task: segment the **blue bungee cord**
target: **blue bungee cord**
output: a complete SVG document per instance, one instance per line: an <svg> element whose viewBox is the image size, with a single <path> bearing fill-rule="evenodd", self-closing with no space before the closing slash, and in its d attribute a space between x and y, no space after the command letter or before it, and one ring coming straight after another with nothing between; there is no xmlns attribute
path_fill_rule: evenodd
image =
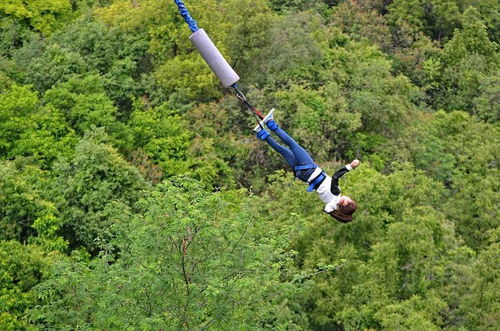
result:
<svg viewBox="0 0 500 331"><path fill-rule="evenodd" d="M191 16L183 1L179 0L174 0L178 7L181 15L189 26L190 30L194 33L195 32L199 29L197 25L197 23Z"/></svg>

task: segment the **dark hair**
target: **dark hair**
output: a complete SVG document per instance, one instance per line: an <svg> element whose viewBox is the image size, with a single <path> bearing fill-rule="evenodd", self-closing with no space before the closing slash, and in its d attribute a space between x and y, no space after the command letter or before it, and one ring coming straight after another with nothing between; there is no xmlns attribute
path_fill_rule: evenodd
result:
<svg viewBox="0 0 500 331"><path fill-rule="evenodd" d="M352 214L356 211L357 207L356 203L353 201L345 205L338 205L337 210L335 210L329 213L330 215L338 221L344 223L348 223L352 221Z"/></svg>

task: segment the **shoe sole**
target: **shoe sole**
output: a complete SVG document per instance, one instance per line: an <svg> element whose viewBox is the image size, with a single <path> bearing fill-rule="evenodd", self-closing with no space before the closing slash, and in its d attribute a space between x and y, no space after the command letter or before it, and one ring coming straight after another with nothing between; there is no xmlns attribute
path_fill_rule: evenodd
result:
<svg viewBox="0 0 500 331"><path fill-rule="evenodd" d="M275 110L276 109L272 108L269 113L265 116L263 120L259 122L259 124L252 130L255 132L259 132L261 128L261 126L264 127L264 126L270 118L271 119Z"/></svg>

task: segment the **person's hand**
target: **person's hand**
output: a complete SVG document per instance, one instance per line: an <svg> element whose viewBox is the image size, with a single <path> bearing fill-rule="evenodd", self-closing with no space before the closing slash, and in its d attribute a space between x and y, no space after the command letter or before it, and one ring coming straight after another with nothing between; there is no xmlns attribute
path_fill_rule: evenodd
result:
<svg viewBox="0 0 500 331"><path fill-rule="evenodd" d="M357 159L353 160L350 164L353 169L357 167L360 163L361 162Z"/></svg>

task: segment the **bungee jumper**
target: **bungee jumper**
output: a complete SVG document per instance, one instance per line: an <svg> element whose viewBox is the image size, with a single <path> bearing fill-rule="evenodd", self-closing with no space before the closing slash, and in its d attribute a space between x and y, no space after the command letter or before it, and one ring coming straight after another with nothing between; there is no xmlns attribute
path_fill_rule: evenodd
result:
<svg viewBox="0 0 500 331"><path fill-rule="evenodd" d="M262 122L283 141L288 147L283 146L278 143L271 137L270 133L263 128L262 124L255 127L254 131L257 131L257 138L268 143L273 149L282 155L293 171L295 176L309 185L307 189L308 192L316 191L321 199L325 204L323 211L327 213L340 222L347 223L352 221L352 215L355 211L357 207L356 203L348 196L342 196L338 181L342 176L359 165L360 161L356 159L339 170L331 177L317 165L307 151L302 147L282 129L278 125L273 118L273 111L271 111L269 116Z"/></svg>
<svg viewBox="0 0 500 331"><path fill-rule="evenodd" d="M249 102L238 86L239 76L227 62L203 29L198 28L197 23L190 15L182 0L174 0L178 7L181 14L193 33L189 38L212 70L226 88L233 88L235 95L247 109L251 110L258 123L254 130L258 139L267 142L272 148L283 156L293 171L296 177L308 184L307 192L316 191L321 199L325 204L323 211L342 223L352 222L352 215L357 207L355 202L349 197L341 195L341 190L338 184L338 179L361 163L357 159L339 170L331 177L317 165L307 151L302 147L282 129L278 125L273 118L274 108L265 116ZM264 130L264 125L278 136L288 147L282 146L273 139L268 131Z"/></svg>

